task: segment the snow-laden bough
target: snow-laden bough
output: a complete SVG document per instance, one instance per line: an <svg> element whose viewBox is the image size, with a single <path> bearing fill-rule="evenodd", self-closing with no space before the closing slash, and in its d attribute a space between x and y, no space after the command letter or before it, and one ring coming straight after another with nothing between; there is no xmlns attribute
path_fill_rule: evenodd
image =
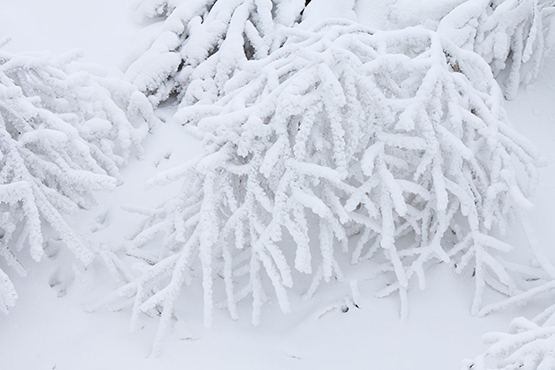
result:
<svg viewBox="0 0 555 370"><path fill-rule="evenodd" d="M190 0L182 1L160 0L141 0L136 3L136 14L139 20L157 20L161 24L134 52L140 56L129 64L125 75L156 105L174 96L185 104L214 102L225 94L225 84L249 60L262 59L280 47L284 40L277 31L281 28L292 26L300 20L300 16L305 4L304 0Z"/></svg>
<svg viewBox="0 0 555 370"><path fill-rule="evenodd" d="M506 98L514 99L521 84L527 84L537 77L544 60L555 44L555 1L549 0L466 0L456 7L438 23L438 32L450 39L462 48L475 51L489 64L495 76L499 76Z"/></svg>

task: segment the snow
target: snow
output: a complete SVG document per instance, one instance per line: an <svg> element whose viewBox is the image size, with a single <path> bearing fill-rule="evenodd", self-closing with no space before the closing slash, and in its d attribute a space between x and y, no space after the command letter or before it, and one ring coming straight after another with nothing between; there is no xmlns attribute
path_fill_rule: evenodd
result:
<svg viewBox="0 0 555 370"><path fill-rule="evenodd" d="M446 265L435 266L428 272L426 290L414 288L408 292L408 317L406 323L399 320L399 303L396 297L377 299L373 294L384 286L384 278L370 262L356 266L344 276L347 284L329 284L326 290L318 290L311 300L304 301L296 289L291 296L291 313L283 315L276 301L262 306L260 326L252 326L250 320L250 302L238 304L239 320L231 321L226 310L216 310L210 330L203 327L202 290L191 288L191 298L180 297L173 330L163 342L162 353L158 358L149 357L159 319L140 318L135 332L129 330L129 310L113 313L103 308L91 314L85 310L117 287L97 261L87 268L70 262L67 253L59 252L37 264L29 258L23 261L29 268L27 276L12 278L20 298L7 316L0 313L0 368L12 370L42 369L49 370L136 370L197 368L214 369L334 369L340 368L397 370L418 369L440 370L461 368L462 359L473 358L486 350L481 338L485 332L504 331L515 316L532 317L540 311L541 303L524 307L512 306L483 318L470 316L470 307L474 286L470 274L458 275ZM4 48L9 51L48 49L58 54L77 47L85 49L85 61L120 66L138 30L128 12L129 0L13 0L1 5L0 38L9 34L13 41ZM115 242L128 243L136 225L142 217L124 210L126 205L140 206L145 213L179 191L178 183L146 189L145 184L163 170L181 165L201 151L200 144L185 132L179 123L171 119L172 108L162 108L158 114L167 122L155 128L144 143L145 155L141 160L131 161L120 173L125 182L111 193L98 194L99 205L90 211L78 213L71 221L72 225L99 244ZM516 129L536 144L547 165L543 168L530 217L539 245L545 247L548 258L555 262L553 220L555 216L555 111L555 55L553 55L536 82L520 92L514 101L506 103L508 114ZM359 1L348 9L349 1L312 0L329 3L322 18L333 14L353 18L377 28L393 28L393 22L411 24L428 11L431 20L439 19L446 8L461 0L444 1L440 7L435 0L409 1ZM517 228L510 233L511 244L526 243L523 230ZM308 168L320 177L337 178L339 174L316 168ZM405 10L392 22L387 16L389 5ZM90 121L91 131L108 130L104 121ZM293 271L304 282L307 289L310 284L310 278ZM65 290L60 280L74 280ZM419 146L419 141L409 141L402 145ZM313 201L314 210L328 211ZM368 271L376 271L376 276L369 276Z"/></svg>
<svg viewBox="0 0 555 370"><path fill-rule="evenodd" d="M440 19L457 5L461 4L465 0L445 0L441 1L433 0L368 0L364 1L357 1L354 7L358 22L380 29L395 29L418 25L424 20L424 26L430 26L435 25L439 19Z"/></svg>
<svg viewBox="0 0 555 370"><path fill-rule="evenodd" d="M47 50L59 54L77 48L85 50L85 61L99 63L104 65L119 64L129 45L134 42L134 38L139 26L133 22L132 14L129 10L131 0L52 0L48 1L26 0L7 0L2 3L3 10L0 14L0 40L9 36L12 40L4 49L15 52L24 51L40 51Z"/></svg>
<svg viewBox="0 0 555 370"><path fill-rule="evenodd" d="M312 0L304 11L303 16L303 23L306 27L310 27L324 20L332 18L342 18L356 20L357 16L355 12L354 13L355 0L348 0L339 2L332 0Z"/></svg>
<svg viewBox="0 0 555 370"><path fill-rule="evenodd" d="M178 322L175 331L165 343L162 355L158 358L147 358L157 323L141 321L138 332L129 333L128 313L85 313L79 307L79 303L93 290L77 292L75 286L65 298L57 298L56 293L47 287L31 286L23 281L16 281L21 297L17 306L0 322L2 326L0 354L6 369L62 369L105 370L128 369L139 370L157 368L172 370L190 366L212 369L335 369L339 367L394 369L425 369L437 370L458 368L462 359L483 351L480 335L486 331L503 330L514 313L482 319L470 317L468 303L472 291L464 280L443 268L438 268L432 272L427 290L410 296L410 316L406 325L399 322L396 300L379 300L371 297L371 291L379 286L376 282L359 281L362 299L359 309L350 304L346 313L342 311L346 301L336 301L333 296L342 296L336 292L328 296L317 296L301 310L287 315L277 312L267 312L259 327L253 327L246 316L238 322L233 322L224 314L217 314L212 330L203 329L199 305L189 308L197 314L187 324ZM51 266L44 266L43 271L34 270L25 280L46 281ZM317 318L323 306L329 306L329 310ZM36 306L40 301L40 311Z"/></svg>

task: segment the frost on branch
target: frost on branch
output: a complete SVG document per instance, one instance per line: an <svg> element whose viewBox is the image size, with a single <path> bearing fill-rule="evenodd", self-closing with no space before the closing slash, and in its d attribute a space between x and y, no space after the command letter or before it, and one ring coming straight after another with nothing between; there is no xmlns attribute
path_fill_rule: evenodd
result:
<svg viewBox="0 0 555 370"><path fill-rule="evenodd" d="M467 0L453 10L440 21L438 31L444 36L449 38L458 45L469 50L473 50L484 58L490 65L495 76L507 71L503 75L505 95L508 99L515 99L520 83L528 83L537 76L543 60L555 43L555 6L554 0Z"/></svg>
<svg viewBox="0 0 555 370"><path fill-rule="evenodd" d="M484 339L490 346L487 351L471 361L467 359L464 369L481 370L510 370L515 369L538 370L550 370L555 368L555 323L552 310L548 315L542 314L531 321L521 317L514 319L511 323L507 333L489 333L484 335ZM539 324L544 321L543 325Z"/></svg>
<svg viewBox="0 0 555 370"><path fill-rule="evenodd" d="M274 294L284 312L290 309L286 290L294 285L292 269L314 276L307 295L313 294L321 282L342 277L338 252L350 253L353 264L369 258L380 262L382 270L395 280L381 295L399 291L406 315L406 293L415 276L423 288L426 265L439 261L456 261L459 270L475 268L476 293L472 311L479 310L486 285L508 295L518 293L518 274L498 256L512 248L493 236L507 229L509 221L531 205L527 198L537 180L535 148L508 125L502 95L487 63L476 53L460 48L437 33L420 28L380 33L346 21L342 24L330 22L297 34L292 32L287 43L264 60L250 62L228 82L228 93L217 101L211 114L197 104L180 110L174 118L190 125L205 140L206 154L151 179L150 186L183 180L182 193L158 209L141 212L148 217L135 238L136 250L128 252L146 261L142 275L116 293L126 297L134 296L133 320L141 313L163 313L157 345L171 321L175 300L185 286L201 279L204 293L205 319L209 326L214 303L223 304L236 319L238 301L252 297L253 322L257 324L263 303Z"/></svg>
<svg viewBox="0 0 555 370"><path fill-rule="evenodd" d="M137 51L139 58L131 63L126 73L128 78L149 96L150 100L156 105L174 95L187 104L197 103L210 104L226 92L226 82L249 60L264 58L281 45L283 37L278 34L279 27L289 27L299 20L304 4L304 0L189 0L183 1L161 0L144 0L137 2L137 15L140 20L161 20L150 38Z"/></svg>
<svg viewBox="0 0 555 370"><path fill-rule="evenodd" d="M148 121L154 122L152 107L146 98L131 85L78 70L75 61L77 54L55 57L48 55L15 55L0 50L0 254L2 258L0 273L0 310L7 312L7 308L13 305L17 296L6 272L4 263L20 274L25 274L25 269L16 256L25 246L29 246L32 259L39 260L43 253L43 234L45 225L49 226L83 262L92 260L92 253L68 225L62 215L94 204L93 191L114 188L119 180L118 166L123 165L132 151L141 152L140 142L148 130Z"/></svg>

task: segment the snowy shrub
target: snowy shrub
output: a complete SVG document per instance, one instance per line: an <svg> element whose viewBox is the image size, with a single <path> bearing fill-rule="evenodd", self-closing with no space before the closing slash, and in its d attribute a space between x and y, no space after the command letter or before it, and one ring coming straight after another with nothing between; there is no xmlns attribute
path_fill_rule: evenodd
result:
<svg viewBox="0 0 555 370"><path fill-rule="evenodd" d="M287 43L264 59L250 61L226 83L226 93L211 106L197 105L181 108L174 117L204 139L205 154L150 180L150 187L183 180L183 192L156 210L137 210L148 216L134 239L137 248L128 252L145 261L141 276L120 289L114 296L134 297L133 320L141 313L163 313L156 348L172 319L174 302L186 285L202 279L206 324L210 326L212 310L217 299L236 319L238 301L252 298L252 322L258 323L262 305L274 292L283 311L291 310L286 291L294 285L292 269L314 276L306 295L310 298L321 282L341 278L344 267L338 253L350 253L351 264L370 259L380 262L382 272L393 275L393 283L379 293L381 297L399 291L402 303L402 315L406 315L407 290L416 276L422 288L425 284L425 269L431 262L455 262L459 271L473 268L477 287L472 310L477 314L487 285L507 295L519 293L520 264L505 262L499 255L512 247L494 236L505 231L513 218L525 220L524 211L531 205L527 198L537 181L536 156L533 146L510 127L503 106L503 96L488 64L476 53L461 48L438 33L418 27L380 33L350 22L328 21L309 31L291 32ZM545 271L553 272L553 267L537 251L536 258Z"/></svg>
<svg viewBox="0 0 555 370"><path fill-rule="evenodd" d="M455 8L440 21L438 31L444 36L449 38L459 46L475 51L489 63L495 76L507 71L503 77L505 94L508 99L515 99L520 82L528 83L537 76L544 58L551 49L555 41L554 26L555 16L555 2L551 0L467 0Z"/></svg>
<svg viewBox="0 0 555 370"><path fill-rule="evenodd" d="M530 321L521 317L514 319L511 323L507 333L489 333L484 336L484 340L491 345L487 351L472 361L467 361L463 369L482 370L510 370L515 369L538 370L550 370L555 368L555 328L553 318L553 311L547 316L551 316L550 322L546 322L541 326L538 325L537 320Z"/></svg>
<svg viewBox="0 0 555 370"><path fill-rule="evenodd" d="M146 120L154 121L152 108L145 96L130 84L81 71L74 62L78 55L70 54L59 57L48 55L14 55L0 50L0 254L3 262L20 274L26 274L16 255L28 244L32 258L38 261L43 253L44 230L47 224L84 263L90 261L93 255L80 238L73 232L62 216L80 208L87 208L94 204L93 191L112 189L119 180L118 166L125 163L132 150L141 151L140 143L149 128ZM17 295L4 267L0 264L0 310L5 311L15 303Z"/></svg>
<svg viewBox="0 0 555 370"><path fill-rule="evenodd" d="M136 52L141 56L131 63L126 72L128 78L149 96L150 100L156 105L166 100L173 94L177 94L179 98L189 104L198 102L210 104L219 98L225 90L225 84L242 66L248 60L264 58L280 46L282 39L278 34L279 27L289 27L299 20L304 4L303 0L189 0L182 1L168 0L144 0L137 3L137 15L140 20L163 20L151 37Z"/></svg>

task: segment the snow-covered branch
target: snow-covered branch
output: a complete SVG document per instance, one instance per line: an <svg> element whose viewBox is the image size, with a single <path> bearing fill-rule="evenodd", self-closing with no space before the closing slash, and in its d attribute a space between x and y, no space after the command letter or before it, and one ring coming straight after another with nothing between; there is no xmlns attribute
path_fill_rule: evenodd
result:
<svg viewBox="0 0 555 370"><path fill-rule="evenodd" d="M507 333L489 333L484 335L484 341L490 345L488 350L473 360L467 360L463 369L482 370L505 370L516 369L539 370L546 370L555 368L555 328L552 316L550 324L541 326L536 322L520 317L513 320L510 325Z"/></svg>
<svg viewBox="0 0 555 370"><path fill-rule="evenodd" d="M15 55L0 50L0 255L10 268L24 275L25 269L18 260L17 255L27 244L34 259L38 261L42 257L45 225L49 226L82 261L87 262L93 258L93 254L80 238L73 232L64 219L63 215L81 208L87 208L94 204L93 191L114 189L120 179L118 167L126 162L132 151L140 154L142 149L140 143L155 119L151 106L146 97L130 84L85 72L74 62L78 55L74 53L56 57L49 55ZM0 309L5 312L15 303L16 293L5 271L0 271Z"/></svg>
<svg viewBox="0 0 555 370"><path fill-rule="evenodd" d="M221 95L225 94L227 81L249 60L264 58L280 46L283 40L278 31L282 27L289 27L300 20L300 14L304 6L304 0L192 0L182 1L160 0L146 0L137 2L137 15L140 20L154 19L161 23L154 31L151 38L145 41L135 52L140 56L131 63L126 72L128 78L149 96L150 100L156 105L174 95L185 104L200 103L209 104L217 100Z"/></svg>
<svg viewBox="0 0 555 370"><path fill-rule="evenodd" d="M500 75L505 92L505 96L509 99L515 99L520 83L526 84L536 77L544 59L555 43L554 25L555 19L555 2L550 0L468 0L455 8L439 22L438 31L444 36L449 38L458 45L469 50L473 50L481 56L490 64L494 75Z"/></svg>
<svg viewBox="0 0 555 370"><path fill-rule="evenodd" d="M194 0L182 1L160 0L139 0L136 4L136 16L141 21L154 20L158 23L149 36L136 49L127 71L127 77L149 96L150 100L156 105L174 95L184 105L197 103L210 104L229 91L225 84L247 61L264 58L284 44L288 29L300 22L305 2L300 0ZM514 99L521 82L526 84L536 77L545 57L553 47L555 40L552 24L555 19L554 0L468 0L447 2L440 7L410 4L390 4L390 22L396 19L396 27L404 27L408 24L425 24L428 28L436 30L462 48L475 51L488 62L494 74L502 83L506 98ZM308 16L304 23L313 24L315 17L343 17L343 13L335 14L317 8L331 5L324 2L311 4ZM420 19L413 19L416 15L407 13L406 7L414 8ZM339 8L344 9L349 4L342 4Z"/></svg>

